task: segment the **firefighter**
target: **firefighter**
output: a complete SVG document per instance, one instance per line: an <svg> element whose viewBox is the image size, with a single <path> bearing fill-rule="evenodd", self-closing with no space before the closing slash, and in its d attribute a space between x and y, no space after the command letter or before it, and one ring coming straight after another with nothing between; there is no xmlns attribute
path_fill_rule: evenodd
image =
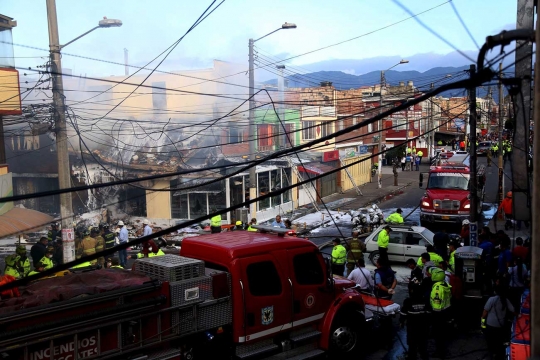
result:
<svg viewBox="0 0 540 360"><path fill-rule="evenodd" d="M51 228L48 232L47 234L47 238L49 242L55 241L58 236L62 237L61 236L61 234L59 230L58 229L58 224L57 222L53 222L52 224L51 222Z"/></svg>
<svg viewBox="0 0 540 360"><path fill-rule="evenodd" d="M402 214L402 210L403 209L399 208L395 212L389 215L385 220L387 223L394 224L401 224L405 221L404 220L401 214Z"/></svg>
<svg viewBox="0 0 540 360"><path fill-rule="evenodd" d="M343 276L344 272L346 259L347 255L347 252L345 248L341 243L339 238L335 238L332 242L334 246L332 250L332 272L337 275Z"/></svg>
<svg viewBox="0 0 540 360"><path fill-rule="evenodd" d="M27 256L26 247L23 245L18 245L16 248L16 254L13 254L6 257L5 260L6 267L5 268L5 274L10 275L16 278L16 279L20 279L27 276L30 271L30 262Z"/></svg>
<svg viewBox="0 0 540 360"><path fill-rule="evenodd" d="M222 220L221 215L218 214L211 217L210 221L211 233L221 233L222 229L221 227L222 223ZM214 207L212 210L212 213L215 213L217 211Z"/></svg>
<svg viewBox="0 0 540 360"><path fill-rule="evenodd" d="M363 253L366 249L365 243L358 239L359 231L352 231L352 238L349 243L349 251L347 255L347 272L348 276L355 268L355 263L362 259L363 259Z"/></svg>
<svg viewBox="0 0 540 360"><path fill-rule="evenodd" d="M105 244L105 249L109 249L115 246L115 237L116 237L114 233L110 231L109 224L103 224L103 232L102 237L104 238Z"/></svg>
<svg viewBox="0 0 540 360"><path fill-rule="evenodd" d="M448 331L448 323L450 319L451 296L451 287L445 280L446 274L442 269L434 267L429 271L429 275L433 283L430 295L430 303L432 310L432 330L436 345L436 350L435 357L443 357L446 352L446 338Z"/></svg>
<svg viewBox="0 0 540 360"><path fill-rule="evenodd" d="M253 232L257 232L257 229L253 228L252 225L256 225L257 223L257 222L256 218L252 218L248 225L247 230L248 231Z"/></svg>
<svg viewBox="0 0 540 360"><path fill-rule="evenodd" d="M15 288L8 289L1 292L0 293L0 300L3 300L15 297L19 297L20 295L19 291L17 287L13 287ZM6 274L2 275L0 275L0 286L2 286L6 284L17 280L14 276Z"/></svg>
<svg viewBox="0 0 540 360"><path fill-rule="evenodd" d="M96 240L96 246L95 248L96 252L101 252L104 250L105 246L105 242L104 238L100 235L100 230L96 228L92 228L91 232L91 236ZM97 264L99 268L103 267L105 262L105 261L104 257L101 257L97 259Z"/></svg>
<svg viewBox="0 0 540 360"><path fill-rule="evenodd" d="M80 244L80 247L82 251L81 257L93 255L98 251L96 249L98 246L97 240L93 237L92 238L91 233L89 230L85 230L83 234L84 236ZM96 260L92 260L91 262L94 266L97 262Z"/></svg>
<svg viewBox="0 0 540 360"><path fill-rule="evenodd" d="M385 264L389 262L388 255L389 234L391 230L390 226L386 226L383 230L382 229L378 235L377 242L379 254L379 259L381 259Z"/></svg>

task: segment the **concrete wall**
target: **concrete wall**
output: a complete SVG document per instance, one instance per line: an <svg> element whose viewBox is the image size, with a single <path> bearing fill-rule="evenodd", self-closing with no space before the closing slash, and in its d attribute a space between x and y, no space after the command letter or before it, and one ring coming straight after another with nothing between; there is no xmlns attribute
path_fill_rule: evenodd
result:
<svg viewBox="0 0 540 360"><path fill-rule="evenodd" d="M171 219L171 210L170 193L167 191L162 191L154 192L146 189L146 197L147 217L152 219L156 218L167 219ZM170 181L161 181L157 180L153 182L152 189L164 189L170 187Z"/></svg>

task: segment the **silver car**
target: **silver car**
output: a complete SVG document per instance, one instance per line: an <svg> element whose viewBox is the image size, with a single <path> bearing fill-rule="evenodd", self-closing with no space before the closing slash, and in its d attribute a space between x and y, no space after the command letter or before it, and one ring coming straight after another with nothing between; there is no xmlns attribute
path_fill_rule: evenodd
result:
<svg viewBox="0 0 540 360"><path fill-rule="evenodd" d="M403 263L410 258L417 260L426 250L426 245L433 245L433 239L434 233L428 229L420 226L396 225L389 225L392 229L389 234L388 256L390 261ZM366 250L373 265L376 265L379 255L377 240L379 233L388 225L382 225L372 232L365 240Z"/></svg>

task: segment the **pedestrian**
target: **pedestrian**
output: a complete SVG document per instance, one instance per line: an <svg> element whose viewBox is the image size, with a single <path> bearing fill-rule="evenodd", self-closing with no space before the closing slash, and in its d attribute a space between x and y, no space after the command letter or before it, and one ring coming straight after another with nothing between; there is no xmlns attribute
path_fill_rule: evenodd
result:
<svg viewBox="0 0 540 360"><path fill-rule="evenodd" d="M395 273L387 262L386 263L379 257L376 263L375 278L375 282L374 292L376 297L390 300L395 292L395 288L397 285L397 280L395 276Z"/></svg>
<svg viewBox="0 0 540 360"><path fill-rule="evenodd" d="M32 259L34 268L38 264L40 260L44 257L47 251L48 238L46 237L41 237L39 241L31 247L31 252L30 252Z"/></svg>
<svg viewBox="0 0 540 360"><path fill-rule="evenodd" d="M333 243L332 255L331 253L332 273L341 276L344 276L346 258L347 256L347 252L345 248L341 243L340 238L334 238Z"/></svg>
<svg viewBox="0 0 540 360"><path fill-rule="evenodd" d="M444 231L439 231L434 234L433 239L433 244L435 252L436 253L444 260L448 260L448 250L447 246L450 241L448 234L443 230Z"/></svg>
<svg viewBox="0 0 540 360"><path fill-rule="evenodd" d="M103 232L102 237L104 238L105 242L105 249L109 249L115 246L115 234L112 232L110 230L109 224L105 223L104 225L103 223Z"/></svg>
<svg viewBox="0 0 540 360"><path fill-rule="evenodd" d="M358 260L363 259L363 253L366 249L365 243L358 239L358 235L359 235L358 231L352 231L352 238L349 242L349 250L347 254L347 273L350 274L354 269L356 263L357 265Z"/></svg>
<svg viewBox="0 0 540 360"><path fill-rule="evenodd" d="M371 292L373 288L374 284L373 279L369 270L365 268L365 261L363 258L359 258L356 263L357 267L349 274L347 278L355 282L360 289L367 292Z"/></svg>
<svg viewBox="0 0 540 360"><path fill-rule="evenodd" d="M455 254L456 250L460 247L460 245L458 241L451 241L449 245L449 253L450 253L448 262L449 270L453 273L455 273Z"/></svg>
<svg viewBox="0 0 540 360"><path fill-rule="evenodd" d="M400 311L400 323L401 327L407 326L407 345L408 343L407 359L412 360L417 359L418 352L421 359L428 359L428 338L426 331L429 327L431 310L430 306L423 295L422 290L419 284L409 286L409 297L405 299Z"/></svg>
<svg viewBox="0 0 540 360"><path fill-rule="evenodd" d="M16 248L16 253L8 256L5 259L5 274L10 275L18 279L24 278L29 274L30 270L30 262L27 256L26 246L22 245L18 245Z"/></svg>
<svg viewBox="0 0 540 360"><path fill-rule="evenodd" d="M418 150L417 155L419 158L418 164L420 165L423 157L423 152L420 150Z"/></svg>
<svg viewBox="0 0 540 360"><path fill-rule="evenodd" d="M217 233L221 233L222 229L222 219L220 214L218 214L211 217L210 222L211 234ZM211 213L215 213L217 210L213 207ZM120 262L122 262L122 258L120 258Z"/></svg>
<svg viewBox="0 0 540 360"><path fill-rule="evenodd" d="M404 220L401 214L403 212L401 208L397 208L395 212L389 215L385 220L387 223L392 224L403 224L404 222Z"/></svg>
<svg viewBox="0 0 540 360"><path fill-rule="evenodd" d="M495 289L495 295L489 298L485 304L481 320L481 326L483 330L489 352L493 359L505 359L505 344L508 340L508 324L515 314L515 309L507 297L506 288L502 285L499 284Z"/></svg>
<svg viewBox="0 0 540 360"><path fill-rule="evenodd" d="M470 223L468 219L464 219L462 222L462 226L460 234L460 236L463 240L464 246L469 246L470 242Z"/></svg>
<svg viewBox="0 0 540 360"><path fill-rule="evenodd" d="M247 230L248 231L253 232L257 232L257 229L253 228L252 225L256 225L257 223L257 222L256 218L252 218L248 225Z"/></svg>
<svg viewBox="0 0 540 360"><path fill-rule="evenodd" d="M419 285L422 283L423 277L422 268L419 267L414 259L410 258L406 261L406 265L411 271L411 273L409 279L409 285L411 286L415 285Z"/></svg>
<svg viewBox="0 0 540 360"><path fill-rule="evenodd" d="M510 239L502 239L500 246L500 252L498 258L498 267L497 274L501 277L508 281L504 284L508 284L509 278L509 273L508 269L512 266L513 261L512 257L512 253L509 248L510 246Z"/></svg>
<svg viewBox="0 0 540 360"><path fill-rule="evenodd" d="M523 246L523 240L521 237L517 237L515 241L516 245L512 251L513 258L514 257L520 257L524 262L526 258L527 259L529 250L527 247Z"/></svg>
<svg viewBox="0 0 540 360"><path fill-rule="evenodd" d="M500 204L498 209L500 218L504 216L505 222L505 230L507 230L511 227L513 227L512 220L513 218L512 213L513 215L513 210L512 191L508 191L510 192L507 192L506 196ZM520 222L517 227L518 231L521 225Z"/></svg>
<svg viewBox="0 0 540 360"><path fill-rule="evenodd" d="M129 241L129 237L127 228L122 220L120 220L117 224L120 230L118 234L118 238L120 246L121 245L126 243ZM123 249L118 251L120 264L123 268L127 268L127 249Z"/></svg>
<svg viewBox="0 0 540 360"><path fill-rule="evenodd" d="M382 259L383 263L385 264L389 263L388 253L389 235L391 229L388 225L382 229L378 235L377 240L378 249L379 253L379 257L380 261Z"/></svg>
<svg viewBox="0 0 540 360"><path fill-rule="evenodd" d="M401 165L402 171L405 171L406 161L406 156L402 156L401 159Z"/></svg>
<svg viewBox="0 0 540 360"><path fill-rule="evenodd" d="M460 150L464 151L465 149L465 143L462 139L459 144Z"/></svg>
<svg viewBox="0 0 540 360"><path fill-rule="evenodd" d="M412 161L412 157L410 151L406 156L406 163L405 170L407 171L411 171L412 169L412 165L411 167Z"/></svg>
<svg viewBox="0 0 540 360"><path fill-rule="evenodd" d="M277 215L271 225L272 227L285 228L286 228L286 226L284 222L282 220L280 215Z"/></svg>
<svg viewBox="0 0 540 360"><path fill-rule="evenodd" d="M419 171L420 162L420 158L417 154L414 158L415 166L415 171Z"/></svg>
<svg viewBox="0 0 540 360"><path fill-rule="evenodd" d="M451 318L451 301L452 297L451 292L451 287L445 280L446 276L444 271L439 268L432 268L430 271L431 282L433 283L430 295L430 303L432 310L432 326L433 336L435 340L436 348L434 357L444 358L446 353L446 340L449 330L449 321Z"/></svg>
<svg viewBox="0 0 540 360"><path fill-rule="evenodd" d="M524 290L526 285L527 275L527 269L524 263L522 258L518 257L514 257L512 266L508 268L509 274L509 279L508 298L514 307L516 309L520 307L521 299Z"/></svg>

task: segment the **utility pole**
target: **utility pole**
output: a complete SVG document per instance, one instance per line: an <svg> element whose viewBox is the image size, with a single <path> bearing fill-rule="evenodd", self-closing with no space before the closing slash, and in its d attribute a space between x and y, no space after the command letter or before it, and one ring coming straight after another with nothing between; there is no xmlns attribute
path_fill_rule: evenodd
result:
<svg viewBox="0 0 540 360"><path fill-rule="evenodd" d="M256 150L256 143L257 139L255 121L254 80L254 50L253 52L254 43L254 39L249 39L249 82L249 107L248 130L249 152L249 159L253 162L256 158L255 154ZM257 181L256 166L251 166L249 170L249 194L250 200L257 198ZM257 202L255 202L250 204L250 217L255 219L257 210Z"/></svg>
<svg viewBox="0 0 540 360"><path fill-rule="evenodd" d="M406 144L406 148L409 148L409 122L408 109L409 108L405 109L405 113L406 127L406 132L405 136ZM412 150L412 145L411 148Z"/></svg>
<svg viewBox="0 0 540 360"><path fill-rule="evenodd" d="M536 181L532 182L532 204L534 204L532 211L532 225L531 234L537 234L540 227L540 181L537 181L540 177L540 131L534 131L533 148L534 153L532 158L533 166L533 177ZM531 304L538 304L538 299L540 299L540 269L539 265L540 253L540 243L537 237L532 239L531 258L532 265L531 274ZM532 306L531 313L530 333L531 337L531 357L537 360L540 356L540 306ZM540 64L539 60L540 52L538 45L536 47L536 58L534 76L534 124L540 124L540 85ZM540 31L539 20L537 20L536 31L536 39L540 39ZM537 19L539 19L540 11L539 5L537 8ZM522 159L521 161L527 163Z"/></svg>
<svg viewBox="0 0 540 360"><path fill-rule="evenodd" d="M125 71L125 76L129 76L128 58L128 49L124 48L124 55Z"/></svg>
<svg viewBox="0 0 540 360"><path fill-rule="evenodd" d="M503 132L504 98L503 94L502 77L502 61L499 65L499 81L498 85L499 99L499 107L498 116L499 120L498 127L498 149L499 147L498 156L498 173L499 195L499 206L504 198L504 170L503 153L502 149L503 145L503 137L502 139Z"/></svg>
<svg viewBox="0 0 540 360"><path fill-rule="evenodd" d="M470 115L469 119L470 129L470 205L470 246L477 246L478 240L478 212L477 205L478 207L477 190L477 166L476 143L477 116L476 101L476 87L472 87L468 89L469 93L469 103ZM476 65L470 65L470 77L473 78L476 71Z"/></svg>
<svg viewBox="0 0 540 360"><path fill-rule="evenodd" d="M71 179L68 149L68 141L66 125L66 117L63 87L62 70L56 8L55 0L46 0L48 21L51 70L52 85L55 127L56 137L56 147L58 166L58 181L59 189L66 189L71 187ZM60 194L60 210L62 229L63 262L67 262L75 260L75 250L72 225L72 201L70 193Z"/></svg>
<svg viewBox="0 0 540 360"><path fill-rule="evenodd" d="M378 146L379 157L378 158L378 188L382 188L382 155L383 133L383 119L379 119L378 124L379 137ZM384 71L381 71L380 80L380 99L379 114L383 113L383 99L384 75Z"/></svg>
<svg viewBox="0 0 540 360"><path fill-rule="evenodd" d="M284 73L285 65L277 65L276 67L280 72L278 79L278 84L279 98L280 104L278 108L279 110L279 116L281 121L277 125L277 134L275 142L276 144L276 150L280 150L281 134L285 132L284 128L285 120L284 97L284 84L285 80L284 77ZM290 144L287 143L287 137L285 134L282 146L286 147Z"/></svg>
<svg viewBox="0 0 540 360"><path fill-rule="evenodd" d="M430 101L430 124L429 129L432 130L429 134L430 142L429 156L432 158L435 156L435 129L434 118L434 106L433 99L431 96ZM430 83L430 90L432 91L434 88L434 83Z"/></svg>
<svg viewBox="0 0 540 360"><path fill-rule="evenodd" d="M516 96L516 102L515 127L512 140L513 144L511 161L513 202L513 215L516 220L526 221L530 221L531 201L529 192L530 178L527 162L529 145L529 132L531 116L531 91L532 69L532 43L528 41L517 41L515 55L515 77L521 80L521 89ZM517 0L517 20L516 29L534 30L534 0Z"/></svg>

